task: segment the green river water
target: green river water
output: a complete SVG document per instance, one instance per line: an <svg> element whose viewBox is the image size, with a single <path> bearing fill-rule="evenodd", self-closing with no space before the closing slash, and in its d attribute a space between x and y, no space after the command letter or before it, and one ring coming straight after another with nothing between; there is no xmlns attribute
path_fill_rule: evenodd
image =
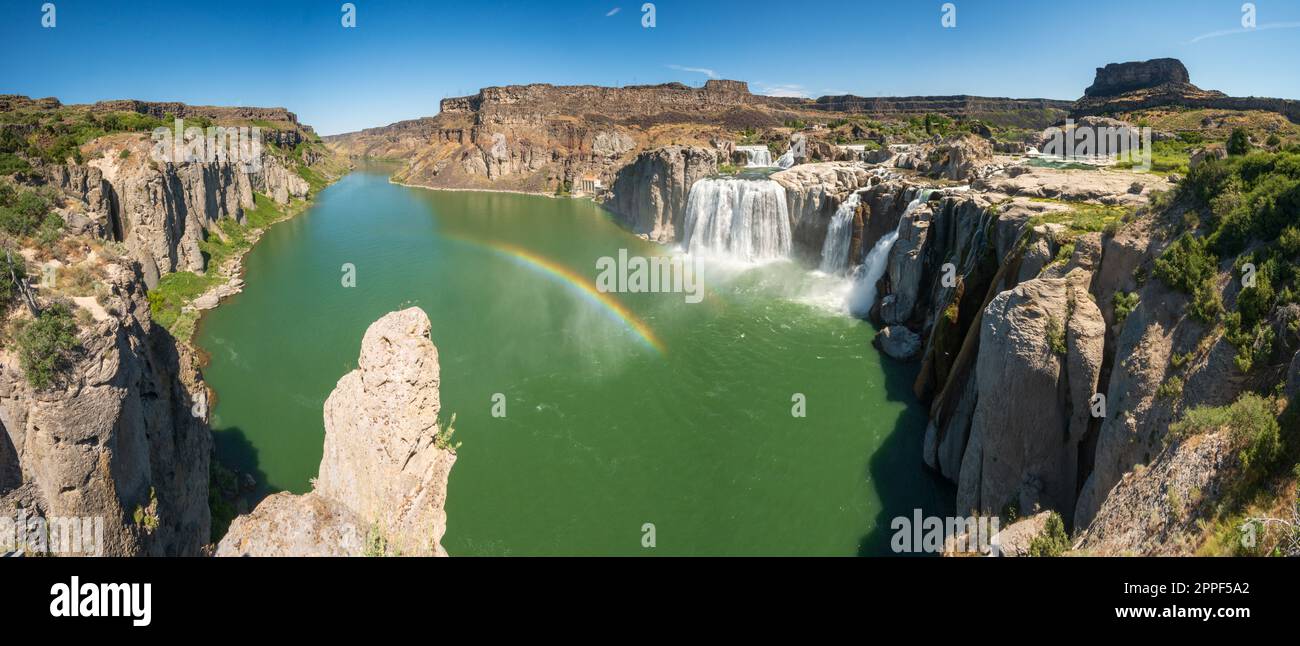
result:
<svg viewBox="0 0 1300 646"><path fill-rule="evenodd" d="M205 316L196 343L211 355L204 375L217 394L212 418L219 460L255 475L264 491L306 492L322 458L322 405L338 379L354 367L367 326L387 312L414 305L428 313L440 357L443 418L455 412L459 457L450 477L445 546L452 555L844 555L888 553L889 520L917 508L946 514L952 494L921 467L920 446L926 416L909 391L916 370L881 357L870 345L872 326L836 311L840 282L786 262L750 267L705 263L703 302L689 305L681 294L611 294L631 315L622 317L538 262L593 280L601 256L668 254L667 249L636 239L591 202L499 193L432 191L390 184L381 166L355 171L321 193L310 211L272 228L245 260L247 288ZM627 321L638 319L662 346L657 351ZM342 286L344 263L355 265L356 287ZM796 392L806 398L806 418L791 415ZM642 547L644 524L654 523L655 548ZM495 393L505 396L506 417L491 415Z"/></svg>

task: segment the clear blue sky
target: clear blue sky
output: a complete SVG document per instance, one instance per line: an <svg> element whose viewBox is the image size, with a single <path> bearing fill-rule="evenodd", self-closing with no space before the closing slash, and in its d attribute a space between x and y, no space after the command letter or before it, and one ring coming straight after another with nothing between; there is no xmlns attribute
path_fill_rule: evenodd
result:
<svg viewBox="0 0 1300 646"><path fill-rule="evenodd" d="M653 83L677 80L696 85L713 76L749 81L753 90L766 93L891 95L958 94L1075 99L1091 81L1095 68L1106 63L1168 56L1183 59L1197 85L1231 94L1300 98L1300 1L1257 0L1257 31L1222 34L1241 27L1241 0L1093 0L1083 3L1054 0L957 0L957 28L942 29L940 0L748 0L742 1L658 0L655 29L641 28L641 1L356 0L357 28L343 29L338 0L55 0L57 27L41 27L41 0L0 0L0 92L55 97L72 104L114 98L181 101L197 104L285 106L325 135L435 114L440 98L472 93L482 86L530 82L612 84Z"/></svg>

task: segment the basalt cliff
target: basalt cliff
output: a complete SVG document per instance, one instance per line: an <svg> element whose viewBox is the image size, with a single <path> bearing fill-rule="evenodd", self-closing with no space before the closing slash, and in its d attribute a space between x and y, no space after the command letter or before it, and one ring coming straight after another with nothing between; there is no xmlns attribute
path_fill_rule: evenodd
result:
<svg viewBox="0 0 1300 646"><path fill-rule="evenodd" d="M621 87L530 85L483 88L477 95L442 100L438 115L325 138L330 147L353 156L402 160L406 167L395 175L395 181L437 188L472 188L552 193L583 192L589 195L613 184L619 171L637 162L641 154L672 146L695 146L711 150L724 165L739 161L734 148L738 133L745 132L758 144L786 147L791 133L804 129L808 123L847 117L903 119L931 115L981 119L1039 129L1064 116L1069 102L1034 99L1007 99L958 96L879 98L841 96L807 100L753 95L744 81L712 80L697 88L676 83ZM841 132L825 132L810 154L813 161L849 157L831 146L834 140L887 139L885 133L845 122Z"/></svg>

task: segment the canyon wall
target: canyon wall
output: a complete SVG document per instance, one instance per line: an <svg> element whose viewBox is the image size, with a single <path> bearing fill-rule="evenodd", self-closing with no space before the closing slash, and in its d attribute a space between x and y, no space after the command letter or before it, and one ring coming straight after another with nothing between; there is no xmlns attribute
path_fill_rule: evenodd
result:
<svg viewBox="0 0 1300 646"><path fill-rule="evenodd" d="M130 101L63 107L55 100L0 96L0 109L25 110L22 121L69 120L92 123L88 114L128 110L144 114L279 122L264 132L260 166L223 161L171 163L155 159L148 132L118 131L84 143L61 164L36 157L28 159L33 170L14 176L21 190L39 192L64 221L58 240L12 251L26 258L29 281L48 267L56 268L57 281L32 286L34 305L46 310L63 301L75 322L75 346L66 353L51 386L33 387L12 337L0 351L0 510L54 519L99 519L103 524L102 554L113 556L195 556L203 554L212 541L208 486L212 443L208 420L208 396L194 351L153 320L148 294L168 272L208 270L202 242L230 235L222 223L245 223L245 211L255 207L254 191L282 204L309 196L311 185L299 174L300 166L322 160L325 153L302 143L315 135L284 109L195 107ZM5 315L15 325L30 318L29 310L14 305ZM67 554L62 545L51 544L51 553ZM88 283L69 287L65 277ZM39 546L26 545L29 555L42 551Z"/></svg>
<svg viewBox="0 0 1300 646"><path fill-rule="evenodd" d="M311 187L281 157L264 152L260 169L252 173L242 164L225 161L173 163L158 163L150 160L151 142L139 138L117 136L94 144L96 156L83 165L47 165L46 177L65 194L86 204L85 216L105 238L124 243L132 257L140 261L147 286L154 287L162 276L177 271L204 271L206 262L199 246L209 235L226 236L216 224L225 217L243 223L245 210L254 207L254 191L266 194L281 204L307 196Z"/></svg>
<svg viewBox="0 0 1300 646"><path fill-rule="evenodd" d="M623 168L635 162L641 153L671 146L692 146L717 149L728 162L737 134L826 119L829 114L860 115L895 118L932 113L972 118L986 118L1022 127L1041 128L1066 115L1063 102L973 97L906 97L898 98L824 97L818 100L754 95L743 81L711 80L697 88L677 83L624 87L525 85L483 88L476 95L443 99L439 115L325 138L333 148L349 155L399 159L408 165L394 176L397 182L433 187L499 189L549 193L560 192L587 177L609 187ZM813 140L815 161L847 158L827 142Z"/></svg>

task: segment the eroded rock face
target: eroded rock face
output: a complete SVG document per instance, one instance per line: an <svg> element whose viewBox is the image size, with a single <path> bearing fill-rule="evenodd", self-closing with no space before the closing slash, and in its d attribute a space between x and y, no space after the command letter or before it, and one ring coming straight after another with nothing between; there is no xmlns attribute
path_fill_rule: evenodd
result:
<svg viewBox="0 0 1300 646"><path fill-rule="evenodd" d="M357 538L378 539L390 555L446 555L440 543L446 528L445 504L449 472L455 460L455 452L438 446L440 400L438 354L430 338L430 321L421 309L411 308L386 315L370 326L364 337L357 368L343 377L324 404L325 448L314 490L305 496L280 495L261 502L252 514L236 518L217 550L218 556L315 555L361 555Z"/></svg>
<svg viewBox="0 0 1300 646"><path fill-rule="evenodd" d="M197 556L209 541L208 474L212 438L206 422L206 392L189 356L164 330L152 323L140 275L130 266L110 263L104 266L112 293L105 308L109 315L80 334L81 348L63 383L39 392L28 385L13 354L4 352L0 372L0 463L0 513L12 514L14 505L35 509L47 517L103 517L105 556Z"/></svg>
<svg viewBox="0 0 1300 646"><path fill-rule="evenodd" d="M49 167L48 178L67 195L86 203L90 220L103 223L98 227L104 237L125 243L132 257L140 261L147 286L153 288L161 276L177 271L205 271L205 261L199 245L207 235L223 235L216 223L226 217L243 223L245 210L254 207L254 191L263 193L282 204L308 195L309 185L277 156L264 153L261 168L252 173L243 164L228 162L159 163L150 161L151 147L148 140L113 137L97 145L101 155L83 165Z"/></svg>
<svg viewBox="0 0 1300 646"><path fill-rule="evenodd" d="M1066 278L1037 278L997 295L986 309L982 322L979 355L975 368L977 394L969 441L958 480L957 509L997 514L1009 504L1025 510L1044 508L1073 510L1077 476L1078 449L1089 424L1088 400L1096 390L1104 346L1104 324L1099 310L1087 295L1087 273L1079 271Z"/></svg>
<svg viewBox="0 0 1300 646"><path fill-rule="evenodd" d="M690 146L669 146L642 153L629 165L619 170L612 185L610 198L604 203L606 207L617 215L630 230L659 242L675 242L683 233L685 211L690 188L698 180L717 173L719 154L713 149Z"/></svg>

